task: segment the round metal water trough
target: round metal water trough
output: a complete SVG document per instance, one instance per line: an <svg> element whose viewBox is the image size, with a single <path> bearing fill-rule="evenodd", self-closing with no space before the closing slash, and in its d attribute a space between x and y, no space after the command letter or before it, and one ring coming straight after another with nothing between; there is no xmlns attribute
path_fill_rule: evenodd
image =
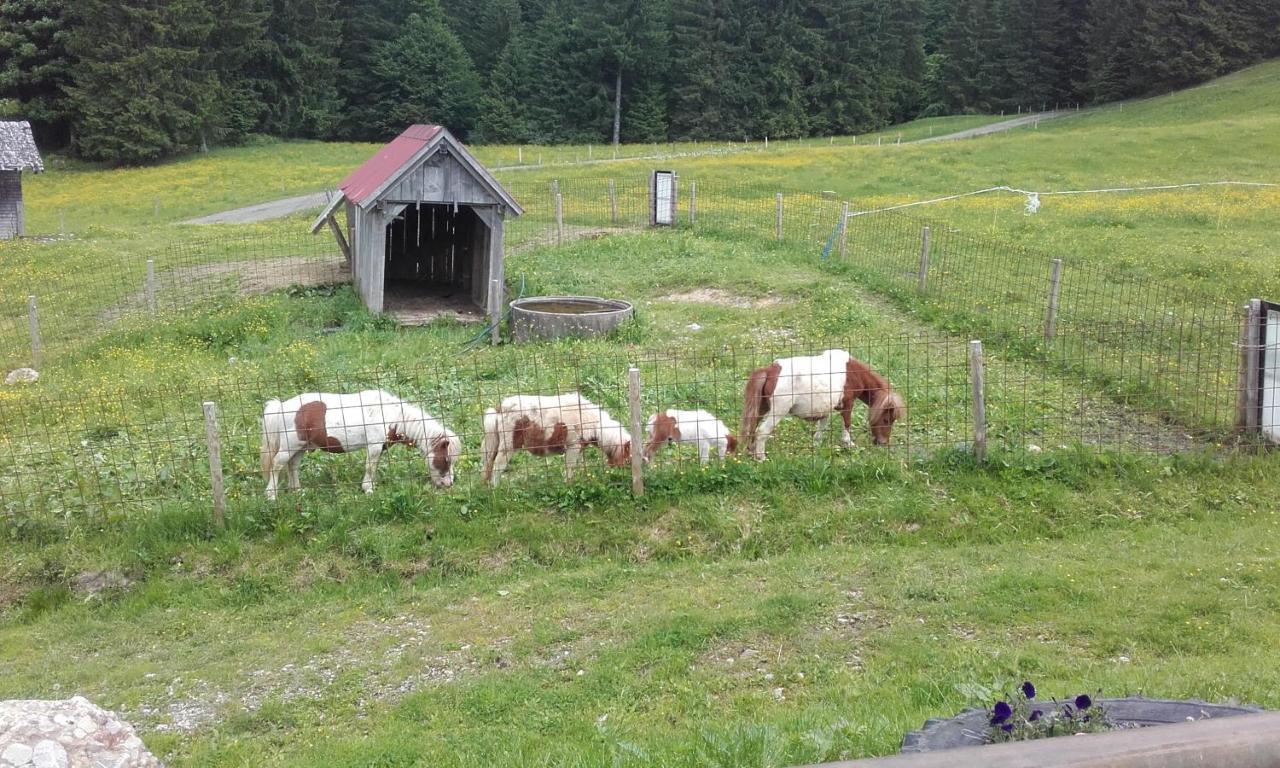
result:
<svg viewBox="0 0 1280 768"><path fill-rule="evenodd" d="M545 296L519 299L510 303L512 332L517 342L552 339L568 336L587 337L606 334L634 315L633 305L627 301L579 296Z"/></svg>

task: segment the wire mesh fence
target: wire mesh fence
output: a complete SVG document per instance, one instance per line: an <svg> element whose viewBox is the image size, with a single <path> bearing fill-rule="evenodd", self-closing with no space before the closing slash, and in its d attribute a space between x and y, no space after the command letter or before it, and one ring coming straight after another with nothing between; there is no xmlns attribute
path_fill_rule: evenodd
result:
<svg viewBox="0 0 1280 768"><path fill-rule="evenodd" d="M263 405L304 392L385 390L416 404L457 433L461 441L456 484L470 493L482 488L484 413L509 395L579 392L630 430L634 414L652 443L646 478L701 467L702 451L715 463L728 432L740 440L745 385L752 371L773 361L840 347L884 375L906 403L906 416L894 426L891 451L910 458L973 450L981 434L992 448L1043 449L1065 446L1159 452L1207 449L1234 437L1241 399L1239 298L1136 277L1110 265L1054 259L897 213L850 216L837 196L681 179L676 198L675 227L802 245L858 282L926 316L940 329L880 338L834 339L747 349L594 351L588 356L527 346L493 358L476 354L453 365L298 378L231 375L183 390L158 386L44 396L39 388L0 391L0 524L63 531L170 504L209 503L213 482L202 402L216 403L225 494L231 509L265 503L261 451ZM350 274L331 236L285 232L187 240L140 254L115 253L90 241L78 246L55 271L39 260L39 245L23 246L4 267L11 279L0 301L0 341L6 368L32 363L35 336L46 361L74 357L99 335L132 322L145 329L158 316L288 286L346 282ZM507 226L508 252L648 226L653 205L647 176L511 183L526 212ZM771 461L850 462L870 446L867 405L854 405L853 449L843 449L841 417L814 442L815 423L790 418L779 424L767 447ZM360 493L365 462L354 456L318 452L302 461L301 486L340 495ZM430 456L396 448L380 461L378 485L413 490L428 488ZM502 485L562 483L563 456L514 455ZM627 484L631 475L588 447L583 472L601 482ZM975 401L969 339L985 341L981 409ZM626 372L634 364L642 377L639 413L631 413ZM686 426L677 439L656 439L662 414ZM740 444L726 461L749 473L748 446ZM32 327L27 296L36 295L38 330Z"/></svg>
<svg viewBox="0 0 1280 768"><path fill-rule="evenodd" d="M1231 298L1217 292L1133 275L1106 264L1054 259L1005 244L971 237L938 224L891 212L849 218L842 261L875 288L911 306L940 315L947 325L995 342L1006 338L1009 346L1101 385L1123 402L1140 398L1158 408L1160 417L1178 422L1193 430L1227 430L1234 424L1239 331L1243 296Z"/></svg>

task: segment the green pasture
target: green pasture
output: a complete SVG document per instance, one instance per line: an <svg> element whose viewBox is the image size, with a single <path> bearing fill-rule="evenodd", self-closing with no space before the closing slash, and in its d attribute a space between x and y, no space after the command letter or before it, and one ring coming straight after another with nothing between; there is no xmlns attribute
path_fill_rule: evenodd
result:
<svg viewBox="0 0 1280 768"><path fill-rule="evenodd" d="M1250 296L1280 297L1274 234L1280 189L1210 187L1043 198L1032 215L1022 194L975 196L852 220L842 260L835 234L842 200L859 212L1001 185L1042 192L1228 180L1280 182L1280 63L1271 62L1188 91L959 142L895 144L1001 119L984 115L921 121L867 137L723 145L604 147L473 147L529 209L508 231L507 295L570 292L632 299L638 318L606 340L468 347L482 328L450 321L405 329L365 311L348 286L324 283L238 292L227 269L330 258L327 236L306 237L307 213L251 226L179 225L187 218L329 187L375 150L371 145L271 141L143 168L107 171L50 157L48 173L27 179L29 230L43 237L0 244L0 336L5 364L26 363L26 295L39 294L45 355L38 385L0 388L0 698L58 698L77 693L126 715L165 763L176 766L555 765L777 766L889 753L923 720L989 702L1027 678L1051 696L1092 692L1280 704L1271 650L1280 640L1275 457L1221 448L1233 400L1236 304ZM892 451L872 450L858 411L854 449L812 445L807 424L784 423L763 464L737 459L700 469L690 449L668 450L646 471L647 494L632 497L629 472L592 465L566 485L559 460L520 455L497 492L481 486L476 453L481 412L506 393L578 389L625 419L627 366L641 367L644 409L704 406L735 427L743 376L756 364L829 346L844 346L887 374L909 403ZM397 448L384 456L377 493L360 494L358 457L317 455L303 461L303 492L266 504L257 470L258 421L264 399L312 389L382 386L419 401L463 435L467 447L455 489L431 490L421 458ZM226 530L212 526L201 401L218 403L230 505ZM642 231L645 177L656 166L681 173L681 222L673 231ZM979 464L971 453L969 339L986 340L990 458ZM1064 259L1060 340L1037 342L1051 258ZM916 292L920 227L933 230L929 289ZM75 581L98 570L123 575L128 584L87 595ZM143 311L146 260L153 260L163 288L155 315ZM564 197L567 243L551 245L553 180ZM783 239L775 242L775 192L784 191ZM606 195L612 178L624 213L614 221Z"/></svg>

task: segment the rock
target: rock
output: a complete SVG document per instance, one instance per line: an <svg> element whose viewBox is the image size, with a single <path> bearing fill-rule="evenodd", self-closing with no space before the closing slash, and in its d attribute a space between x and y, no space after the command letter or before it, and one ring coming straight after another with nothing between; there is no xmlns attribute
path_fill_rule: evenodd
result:
<svg viewBox="0 0 1280 768"><path fill-rule="evenodd" d="M72 581L71 586L74 593L80 597L90 598L98 596L102 592L113 590L122 590L128 588L132 582L122 574L112 571L85 571L77 575Z"/></svg>
<svg viewBox="0 0 1280 768"><path fill-rule="evenodd" d="M130 725L81 697L77 696L67 700L13 700L0 702L0 768L69 768L73 766L109 766L113 768L158 768L161 764L145 747Z"/></svg>
<svg viewBox="0 0 1280 768"><path fill-rule="evenodd" d="M6 385L27 384L38 382L39 377L39 372L31 368L23 367L9 372L5 378L4 382Z"/></svg>

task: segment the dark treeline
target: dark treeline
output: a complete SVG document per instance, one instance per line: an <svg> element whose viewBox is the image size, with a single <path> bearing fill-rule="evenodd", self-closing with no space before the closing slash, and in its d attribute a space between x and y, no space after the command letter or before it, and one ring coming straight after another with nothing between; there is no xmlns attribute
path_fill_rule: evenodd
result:
<svg viewBox="0 0 1280 768"><path fill-rule="evenodd" d="M470 141L540 143L786 137L859 133L918 116L1025 109L1060 103L1094 103L1176 89L1280 53L1280 2L1272 0L586 0L218 0L0 0L0 114L30 119L45 148L67 147L83 158L137 164L214 144L233 144L253 135L382 141L414 121L441 122Z"/></svg>

